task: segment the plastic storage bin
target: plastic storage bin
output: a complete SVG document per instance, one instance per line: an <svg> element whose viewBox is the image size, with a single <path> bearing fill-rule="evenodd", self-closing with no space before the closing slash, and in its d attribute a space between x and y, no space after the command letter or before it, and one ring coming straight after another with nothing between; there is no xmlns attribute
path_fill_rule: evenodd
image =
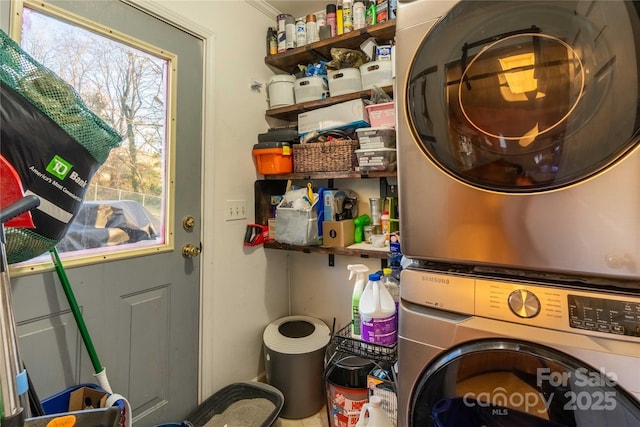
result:
<svg viewBox="0 0 640 427"><path fill-rule="evenodd" d="M263 175L292 173L293 169L293 157L290 143L286 142L265 142L254 145L252 152L255 159L258 172Z"/></svg>
<svg viewBox="0 0 640 427"><path fill-rule="evenodd" d="M362 128L356 129L357 138L361 149L366 149L368 150L382 148L396 148L396 129L383 127L381 128Z"/></svg>
<svg viewBox="0 0 640 427"><path fill-rule="evenodd" d="M329 92L327 81L325 77L317 76L298 78L295 83L294 90L296 102L299 103L320 100L328 96Z"/></svg>
<svg viewBox="0 0 640 427"><path fill-rule="evenodd" d="M369 120L371 127L388 127L395 128L395 112L394 103L392 100L391 102L376 104L368 105L365 107L367 111L369 116Z"/></svg>
<svg viewBox="0 0 640 427"><path fill-rule="evenodd" d="M385 86L389 86L393 84L392 75L392 61L384 60L382 61L375 61L369 62L360 66L360 70L362 86L362 90L370 89L374 86L382 87Z"/></svg>
<svg viewBox="0 0 640 427"><path fill-rule="evenodd" d="M54 425L50 423L56 418L71 414L76 417L76 426L81 427L116 427L120 425L122 413L125 409L123 400L117 400L116 405L109 407L69 412L69 407L71 396L73 392L82 388L87 388L99 392L105 392L99 385L86 383L70 387L42 400L41 405L46 415L26 420L25 426L36 427Z"/></svg>
<svg viewBox="0 0 640 427"><path fill-rule="evenodd" d="M343 69L336 70L328 72L328 81L330 96L336 96L356 92L362 90L362 85L360 71L358 68L345 68Z"/></svg>
<svg viewBox="0 0 640 427"><path fill-rule="evenodd" d="M371 150L363 149L359 149L355 151L358 161L360 171L392 171L396 169L397 162L396 161L396 150L391 148L380 148Z"/></svg>
<svg viewBox="0 0 640 427"><path fill-rule="evenodd" d="M291 105L295 104L294 85L296 78L292 75L274 75L269 80L267 86L268 89L269 103L270 108L274 108Z"/></svg>

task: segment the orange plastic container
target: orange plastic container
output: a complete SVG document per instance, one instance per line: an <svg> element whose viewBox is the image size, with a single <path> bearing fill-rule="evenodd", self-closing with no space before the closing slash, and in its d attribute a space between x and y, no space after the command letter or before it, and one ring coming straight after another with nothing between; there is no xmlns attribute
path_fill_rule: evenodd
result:
<svg viewBox="0 0 640 427"><path fill-rule="evenodd" d="M291 144L287 142L266 142L254 145L252 152L255 159L257 169L259 173L263 175L278 174L285 174L293 172L293 159L292 155Z"/></svg>

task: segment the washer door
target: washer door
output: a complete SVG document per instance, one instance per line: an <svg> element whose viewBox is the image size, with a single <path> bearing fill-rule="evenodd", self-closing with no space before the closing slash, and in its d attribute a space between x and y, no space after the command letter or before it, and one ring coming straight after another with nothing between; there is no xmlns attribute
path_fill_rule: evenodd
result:
<svg viewBox="0 0 640 427"><path fill-rule="evenodd" d="M484 426L489 427L507 426L530 427L590 427L603 426L630 427L640 425L640 403L634 397L617 385L616 373L595 369L570 356L547 347L515 340L488 339L469 342L449 350L429 366L413 391L410 402L409 426L464 427Z"/></svg>
<svg viewBox="0 0 640 427"><path fill-rule="evenodd" d="M460 1L431 29L418 49L411 64L407 82L406 110L414 140L431 161L452 177L473 186L499 192L516 193L548 191L569 185L597 174L627 154L637 145L639 125L638 116L639 96L640 22L637 2L619 1L555 1Z"/></svg>

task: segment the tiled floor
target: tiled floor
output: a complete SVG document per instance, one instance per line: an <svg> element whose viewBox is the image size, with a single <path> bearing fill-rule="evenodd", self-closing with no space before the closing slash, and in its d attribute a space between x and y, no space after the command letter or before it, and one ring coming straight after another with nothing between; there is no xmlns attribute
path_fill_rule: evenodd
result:
<svg viewBox="0 0 640 427"><path fill-rule="evenodd" d="M326 408L324 406L318 413L311 416L307 418L294 420L292 419L288 419L280 418L274 423L273 427L328 427L328 424L326 412Z"/></svg>

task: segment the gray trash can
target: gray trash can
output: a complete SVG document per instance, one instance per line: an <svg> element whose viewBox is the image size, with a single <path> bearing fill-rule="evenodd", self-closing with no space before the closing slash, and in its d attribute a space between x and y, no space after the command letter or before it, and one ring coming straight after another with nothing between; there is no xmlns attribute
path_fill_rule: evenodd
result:
<svg viewBox="0 0 640 427"><path fill-rule="evenodd" d="M279 389L284 394L284 404L280 414L281 418L294 419L306 418L320 411L325 403L323 380L324 360L325 350L330 338L330 331L326 324L320 320L305 316L289 316L270 323L265 329L263 336L263 341L266 377L267 383Z"/></svg>

